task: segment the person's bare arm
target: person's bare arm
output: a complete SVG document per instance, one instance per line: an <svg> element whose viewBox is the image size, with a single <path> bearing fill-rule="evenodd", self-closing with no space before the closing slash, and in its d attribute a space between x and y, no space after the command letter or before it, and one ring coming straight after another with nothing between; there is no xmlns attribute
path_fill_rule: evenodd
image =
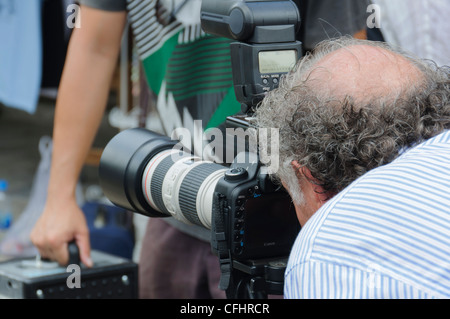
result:
<svg viewBox="0 0 450 319"><path fill-rule="evenodd" d="M52 164L46 205L42 215L36 224L31 234L31 239L43 256L57 261L61 264L66 264L68 260L67 243L74 239L79 247L81 261L88 266L92 264L90 257L90 248L88 228L83 213L76 203L75 192L80 173L96 134L103 116L109 92L111 80L117 61L123 30L126 20L126 12L108 12L81 6L82 22L81 28L74 30L69 47L57 99L54 124Z"/></svg>

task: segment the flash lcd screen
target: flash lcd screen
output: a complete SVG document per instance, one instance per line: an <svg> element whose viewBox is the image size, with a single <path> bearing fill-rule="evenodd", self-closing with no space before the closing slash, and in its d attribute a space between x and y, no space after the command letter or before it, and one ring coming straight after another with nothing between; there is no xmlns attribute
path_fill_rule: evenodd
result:
<svg viewBox="0 0 450 319"><path fill-rule="evenodd" d="M273 73L286 73L290 71L294 66L297 60L297 50L281 50L279 51L263 51L259 52L259 69L260 73L264 74Z"/></svg>

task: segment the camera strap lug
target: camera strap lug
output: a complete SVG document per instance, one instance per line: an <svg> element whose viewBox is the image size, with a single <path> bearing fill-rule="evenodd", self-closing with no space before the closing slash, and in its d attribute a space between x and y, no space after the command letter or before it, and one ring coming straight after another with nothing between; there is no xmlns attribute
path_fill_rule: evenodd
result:
<svg viewBox="0 0 450 319"><path fill-rule="evenodd" d="M230 256L228 254L228 258L219 258L220 267L221 271L221 275L219 284L219 288L223 290L227 290L229 287L231 281L232 269L232 260Z"/></svg>
<svg viewBox="0 0 450 319"><path fill-rule="evenodd" d="M221 276L219 284L219 288L226 291L230 286L232 271L232 263L231 252L228 246L225 221L228 219L228 204L224 195L216 192L213 204L214 207L212 217L212 241L214 253L218 256L221 270Z"/></svg>

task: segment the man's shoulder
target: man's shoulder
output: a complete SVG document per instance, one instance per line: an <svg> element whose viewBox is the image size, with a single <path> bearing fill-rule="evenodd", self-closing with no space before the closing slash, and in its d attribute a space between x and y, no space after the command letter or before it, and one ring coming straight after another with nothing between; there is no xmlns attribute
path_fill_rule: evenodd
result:
<svg viewBox="0 0 450 319"><path fill-rule="evenodd" d="M370 219L378 214L387 217L397 210L399 218L412 221L415 217L414 212L425 210L429 212L440 209L431 202L445 203L449 201L446 191L450 192L448 178L450 171L450 131L447 130L407 151L396 160L390 163L371 170L359 178L322 207L316 214L315 228L322 228L326 221L339 217L343 219L348 218L354 220L358 218Z"/></svg>
<svg viewBox="0 0 450 319"><path fill-rule="evenodd" d="M429 266L436 264L436 273L447 275L449 271L440 266L450 253L450 243L448 239L448 231L450 216L450 199L448 195L450 191L450 132L447 131L434 137L413 148L401 156L398 160L369 172L357 180L331 200L315 213L302 230L293 248L291 255L290 266L295 267L313 262L331 263L347 269L358 269L363 272L376 265L380 273L390 276L402 282L418 282L417 286L424 290L448 292L442 285L420 275L430 273Z"/></svg>
<svg viewBox="0 0 450 319"><path fill-rule="evenodd" d="M316 233L323 228L328 220L336 218L336 212L341 212L343 216L357 217L355 211L361 211L376 210L367 203L391 202L395 205L413 205L423 197L431 198L440 197L441 192L435 192L433 186L442 190L441 183L445 184L444 187L448 187L448 174L450 174L450 129L429 139L405 152L396 160L386 165L373 169L356 180L319 209L308 222L305 228L309 232L309 236ZM389 208L377 207L379 211L391 210L391 205ZM415 198L409 198L416 189L418 193ZM448 200L445 195L441 200Z"/></svg>
<svg viewBox="0 0 450 319"><path fill-rule="evenodd" d="M414 147L410 150L419 153L429 150L430 146L432 148L438 147L445 151L450 149L450 130L445 130L445 131L423 142L415 147ZM408 152L405 153L408 154Z"/></svg>

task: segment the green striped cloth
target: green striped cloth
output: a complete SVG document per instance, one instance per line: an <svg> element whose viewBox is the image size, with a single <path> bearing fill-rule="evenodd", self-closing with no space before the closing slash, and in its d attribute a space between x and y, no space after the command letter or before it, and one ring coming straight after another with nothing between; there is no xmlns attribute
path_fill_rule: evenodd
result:
<svg viewBox="0 0 450 319"><path fill-rule="evenodd" d="M205 129L219 126L227 117L240 111L241 106L236 100L233 87L229 46L230 40L205 34L200 27L200 20L194 18L200 9L201 0L190 0L180 9L181 21L169 14L175 9L166 4L171 2L152 0L128 0L128 8L131 25L135 36L137 49L142 60L144 69L150 88L158 97L157 107L160 113L166 132L170 134L170 130L180 126L193 126L185 121L201 120ZM192 21L187 21L183 16L192 15ZM173 0L173 5L183 2Z"/></svg>

